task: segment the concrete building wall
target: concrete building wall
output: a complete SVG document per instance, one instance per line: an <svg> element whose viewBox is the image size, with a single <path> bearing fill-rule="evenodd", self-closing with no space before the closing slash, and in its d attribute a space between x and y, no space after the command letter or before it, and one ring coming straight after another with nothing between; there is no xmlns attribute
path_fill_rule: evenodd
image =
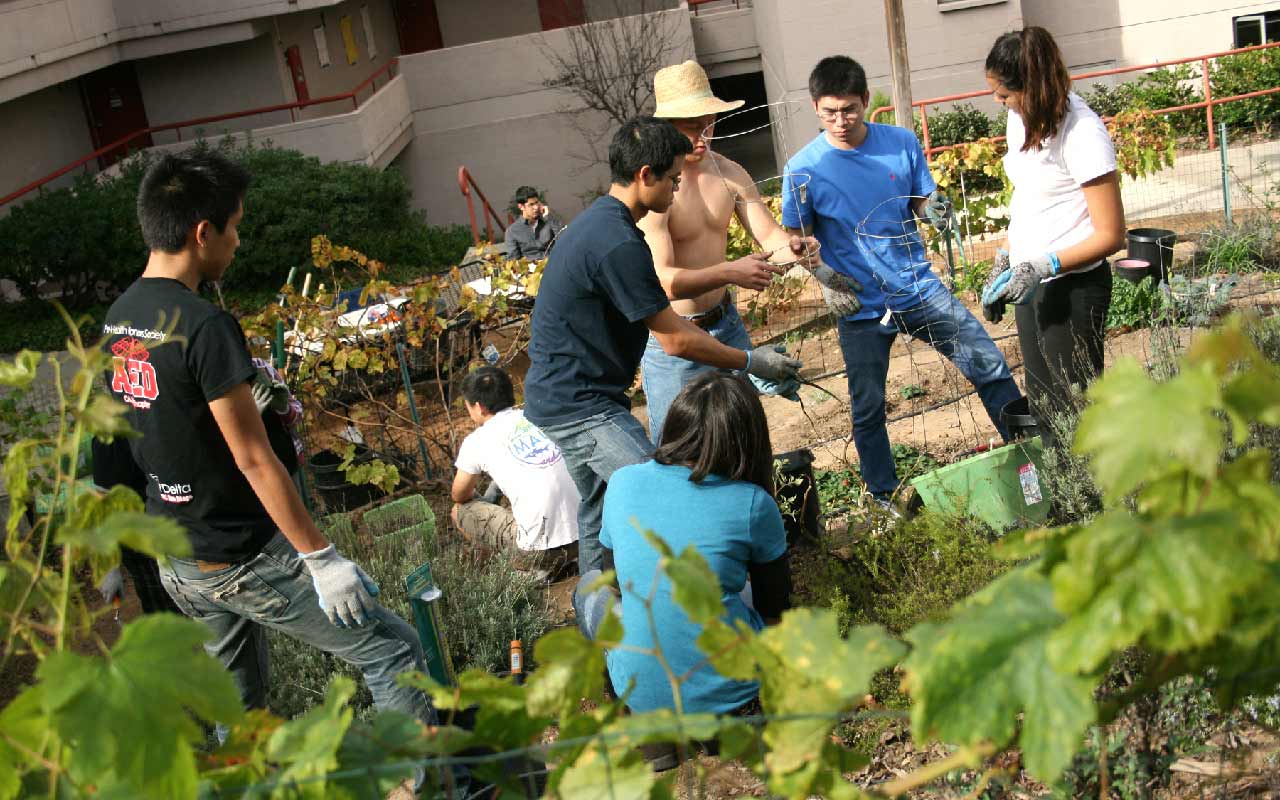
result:
<svg viewBox="0 0 1280 800"><path fill-rule="evenodd" d="M0 197L32 182L92 151L93 147L78 90L74 84L64 84L36 92L6 103L0 113L0 141L3 145L4 157L0 159ZM69 174L49 185L54 188L69 184L75 176ZM0 206L0 214L7 210Z"/></svg>
<svg viewBox="0 0 1280 800"><path fill-rule="evenodd" d="M717 13L706 13L692 17L691 23L698 60L711 78L716 78L760 71L760 49L757 41L754 9L748 6L741 9L730 7Z"/></svg>
<svg viewBox="0 0 1280 800"><path fill-rule="evenodd" d="M457 188L458 166L467 166L497 209L503 210L516 186L527 183L546 188L548 205L568 217L584 207L583 194L608 185L607 170L602 164L589 165L580 160L586 147L574 124L574 104L568 95L542 87L549 68L541 48L564 48L569 34L558 30L401 57L401 74L407 79L413 116L413 140L395 163L410 178L415 203L425 209L431 223L466 222L465 202ZM676 32L671 59L674 63L693 56L693 38L686 9L667 10L658 25L671 25ZM599 118L584 121L601 129L603 137L613 133ZM484 74L484 82L473 78Z"/></svg>
<svg viewBox="0 0 1280 800"><path fill-rule="evenodd" d="M445 48L537 33L543 31L538 0L486 0L482 10L474 0L435 0L442 39ZM584 0L584 10L587 21L600 21L625 15L673 9L679 6L679 0Z"/></svg>
<svg viewBox="0 0 1280 800"><path fill-rule="evenodd" d="M249 108L282 104L293 100L291 88L284 85L278 62L279 57L271 36L264 35L248 41L145 59L135 62L135 68L150 122L152 126L240 111ZM238 131L290 122L289 112L282 111L207 124L201 129L183 129L181 136L188 140L202 133L209 135L225 131ZM161 132L152 137L158 144L176 140L177 133Z"/></svg>
<svg viewBox="0 0 1280 800"><path fill-rule="evenodd" d="M890 62L883 8L879 3L852 4L844 0L754 0L754 19L769 102L789 101L795 105L775 111L775 118L787 117L775 130L775 148L780 165L817 133L817 123L808 105L807 78L814 64L826 55L845 54L857 59L867 72L870 91L891 92ZM965 0L943 5L934 0L904 0L913 96L919 99L984 88L982 65L991 44L1000 33L1015 28L1022 15L1020 0Z"/></svg>

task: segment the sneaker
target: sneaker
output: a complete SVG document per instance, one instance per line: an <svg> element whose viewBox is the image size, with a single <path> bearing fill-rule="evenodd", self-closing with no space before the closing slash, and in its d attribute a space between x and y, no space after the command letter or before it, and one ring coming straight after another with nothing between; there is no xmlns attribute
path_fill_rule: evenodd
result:
<svg viewBox="0 0 1280 800"><path fill-rule="evenodd" d="M889 499L868 495L865 499L866 516L870 531L876 535L881 535L893 530L904 518L903 514Z"/></svg>
<svg viewBox="0 0 1280 800"><path fill-rule="evenodd" d="M655 772L664 772L674 769L679 766L680 762L679 754L676 746L669 742L660 742L658 743L643 744L638 748L645 761L649 763Z"/></svg>
<svg viewBox="0 0 1280 800"><path fill-rule="evenodd" d="M527 570L513 569L513 572L517 575L528 577L540 584L545 584L549 583L552 576L548 570L542 569L533 569Z"/></svg>

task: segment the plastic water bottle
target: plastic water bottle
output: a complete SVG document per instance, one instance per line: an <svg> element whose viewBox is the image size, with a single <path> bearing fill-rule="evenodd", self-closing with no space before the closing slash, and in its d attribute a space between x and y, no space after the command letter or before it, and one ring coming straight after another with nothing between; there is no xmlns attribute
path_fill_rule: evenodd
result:
<svg viewBox="0 0 1280 800"><path fill-rule="evenodd" d="M480 354L489 365L494 366L498 364L500 358L500 354L496 346L491 343L485 346Z"/></svg>

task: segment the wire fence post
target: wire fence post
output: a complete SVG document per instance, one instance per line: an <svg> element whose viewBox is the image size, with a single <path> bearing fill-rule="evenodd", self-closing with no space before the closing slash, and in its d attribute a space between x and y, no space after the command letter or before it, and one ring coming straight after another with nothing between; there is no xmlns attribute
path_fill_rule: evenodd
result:
<svg viewBox="0 0 1280 800"><path fill-rule="evenodd" d="M431 478L431 468L426 447L421 432L421 423L417 409L412 385L405 355L403 342L397 342L396 347L402 380L406 392L408 408L416 429L415 434L423 470L423 476L426 480Z"/></svg>
<svg viewBox="0 0 1280 800"><path fill-rule="evenodd" d="M1233 223L1229 183L1228 160L1228 144L1226 122L1220 122L1218 142L1221 161L1221 175L1223 202L1226 226L1231 227Z"/></svg>

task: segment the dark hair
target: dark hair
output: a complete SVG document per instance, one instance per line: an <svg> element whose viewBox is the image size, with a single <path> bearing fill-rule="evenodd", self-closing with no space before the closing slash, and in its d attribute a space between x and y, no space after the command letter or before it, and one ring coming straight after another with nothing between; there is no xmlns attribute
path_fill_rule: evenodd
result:
<svg viewBox="0 0 1280 800"><path fill-rule="evenodd" d="M518 205L522 205L532 198L541 198L542 195L536 187L525 185L516 189L514 197L514 202Z"/></svg>
<svg viewBox="0 0 1280 800"><path fill-rule="evenodd" d="M512 382L505 372L493 366L481 366L465 376L461 384L462 394L468 403L478 404L491 414L495 414L514 405L514 392Z"/></svg>
<svg viewBox="0 0 1280 800"><path fill-rule="evenodd" d="M1067 113L1072 82L1058 46L1048 31L1041 27L1031 26L1019 31L1005 33L996 40L985 61L985 71L1006 88L1023 94L1020 113L1026 132L1022 151L1039 150L1043 141L1052 137L1057 133Z"/></svg>
<svg viewBox="0 0 1280 800"><path fill-rule="evenodd" d="M812 100L816 102L822 97L865 96L869 93L865 70L859 63L847 56L839 55L824 58L814 67L809 76L808 88Z"/></svg>
<svg viewBox="0 0 1280 800"><path fill-rule="evenodd" d="M668 120L647 116L638 116L628 119L615 134L609 148L609 161L612 183L622 186L628 186L633 182L635 174L646 165L661 176L671 169L677 158L693 151L692 145L688 138L679 132Z"/></svg>
<svg viewBox="0 0 1280 800"><path fill-rule="evenodd" d="M658 463L691 467L691 481L699 482L709 474L754 483L773 495L773 456L766 417L757 393L746 379L736 374L716 370L701 374L685 386L670 406L661 433L661 442L653 457Z"/></svg>
<svg viewBox="0 0 1280 800"><path fill-rule="evenodd" d="M176 253L184 248L189 231L202 221L208 221L220 232L224 231L228 221L240 207L250 182L250 174L243 166L213 151L198 148L184 153L165 155L149 167L140 183L137 199L137 214L144 242L150 250Z"/></svg>

